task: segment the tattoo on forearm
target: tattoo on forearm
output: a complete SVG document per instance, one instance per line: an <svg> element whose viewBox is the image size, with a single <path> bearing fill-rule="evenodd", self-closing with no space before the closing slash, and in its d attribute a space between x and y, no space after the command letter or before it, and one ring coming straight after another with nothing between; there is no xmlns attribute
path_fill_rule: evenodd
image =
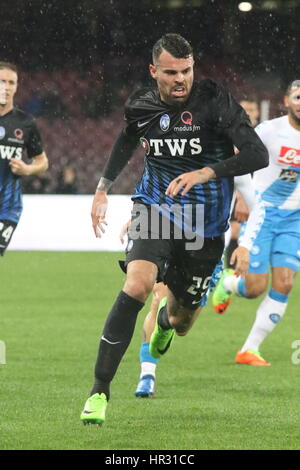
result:
<svg viewBox="0 0 300 470"><path fill-rule="evenodd" d="M101 177L98 184L96 189L100 191L104 191L107 192L110 188L113 182L113 181L110 180L106 178L102 177Z"/></svg>

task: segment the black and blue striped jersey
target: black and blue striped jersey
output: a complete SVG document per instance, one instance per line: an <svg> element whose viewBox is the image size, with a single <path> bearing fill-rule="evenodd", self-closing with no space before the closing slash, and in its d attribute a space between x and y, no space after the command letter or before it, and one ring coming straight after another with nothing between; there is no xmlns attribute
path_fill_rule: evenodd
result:
<svg viewBox="0 0 300 470"><path fill-rule="evenodd" d="M217 164L228 159L234 155L234 146L230 133L231 129L243 123L250 126L249 120L243 109L226 90L210 80L204 80L199 82L195 82L188 100L180 106L170 106L161 101L158 88L146 88L133 93L127 101L125 108L126 127L125 132L127 136L136 136L145 151L145 165L143 174L135 189L133 200L137 199L147 204L170 205L176 203L181 205L190 204L194 205L199 204L204 205L204 237L210 237L219 236L227 230L233 189L233 176L212 179L206 183L195 185L184 198L180 194L174 198L164 195L170 182L181 174Z"/></svg>
<svg viewBox="0 0 300 470"><path fill-rule="evenodd" d="M13 108L10 112L0 117L0 219L12 221L18 223L22 210L21 177L12 173L9 164L10 158L22 159L26 150L28 158L32 158L42 153L43 149L40 134L37 128L34 118L17 108Z"/></svg>

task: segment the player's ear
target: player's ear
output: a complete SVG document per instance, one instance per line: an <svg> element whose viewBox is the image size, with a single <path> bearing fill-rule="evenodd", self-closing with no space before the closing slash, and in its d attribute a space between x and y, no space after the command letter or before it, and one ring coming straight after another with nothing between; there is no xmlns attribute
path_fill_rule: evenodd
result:
<svg viewBox="0 0 300 470"><path fill-rule="evenodd" d="M149 70L152 77L152 78L156 80L157 72L157 71L156 67L152 64L149 65Z"/></svg>
<svg viewBox="0 0 300 470"><path fill-rule="evenodd" d="M284 97L284 105L285 107L289 107L289 97L290 96L286 95Z"/></svg>

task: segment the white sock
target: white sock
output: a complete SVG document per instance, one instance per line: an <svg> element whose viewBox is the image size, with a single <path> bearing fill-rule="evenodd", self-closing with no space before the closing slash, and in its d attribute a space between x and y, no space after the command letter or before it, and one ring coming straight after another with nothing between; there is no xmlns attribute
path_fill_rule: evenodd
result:
<svg viewBox="0 0 300 470"><path fill-rule="evenodd" d="M142 362L141 365L141 371L140 378L146 375L152 375L154 378L155 376L156 366L157 364L150 362Z"/></svg>
<svg viewBox="0 0 300 470"><path fill-rule="evenodd" d="M248 350L259 350L260 345L269 333L273 330L284 314L287 306L287 302L281 302L270 298L268 294L261 303L258 308L255 321L248 337L246 341L241 349L241 352Z"/></svg>
<svg viewBox="0 0 300 470"><path fill-rule="evenodd" d="M237 288L240 277L238 277L234 275L228 275L224 280L224 287L227 291L232 293L236 295L238 295L238 288Z"/></svg>

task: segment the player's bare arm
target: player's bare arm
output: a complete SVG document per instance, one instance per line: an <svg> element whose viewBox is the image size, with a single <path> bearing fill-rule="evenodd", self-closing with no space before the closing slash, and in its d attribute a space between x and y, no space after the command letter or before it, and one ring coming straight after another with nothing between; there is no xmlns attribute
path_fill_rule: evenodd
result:
<svg viewBox="0 0 300 470"><path fill-rule="evenodd" d="M125 235L127 234L129 227L131 223L131 219L130 219L122 226L119 237L122 244L124 243L125 239Z"/></svg>
<svg viewBox="0 0 300 470"><path fill-rule="evenodd" d="M182 188L184 188L181 194L182 196L186 195L193 186L197 184L203 184L211 179L216 177L214 170L208 167L204 167L203 169L190 172L182 174L177 177L173 180L171 182L168 187L166 191L166 195L173 197L177 195Z"/></svg>
<svg viewBox="0 0 300 470"><path fill-rule="evenodd" d="M9 163L11 170L15 175L22 176L36 175L42 173L48 169L48 158L44 152L32 158L32 163L28 164L21 160L15 158L11 158Z"/></svg>
<svg viewBox="0 0 300 470"><path fill-rule="evenodd" d="M235 271L236 276L246 277L244 276L248 273L249 261L250 257L249 250L245 247L241 246L237 246L239 247L233 252L229 263L233 265L236 264Z"/></svg>
<svg viewBox="0 0 300 470"><path fill-rule="evenodd" d="M240 193L237 192L235 209L234 212L234 216L239 223L244 222L248 220L249 214L249 209Z"/></svg>
<svg viewBox="0 0 300 470"><path fill-rule="evenodd" d="M115 142L109 158L106 164L101 177L97 186L92 205L91 213L93 229L97 238L101 238L102 234L106 232L104 227L107 223L105 219L108 203L107 193L115 180L120 174L131 158L136 148L138 142L138 138L127 135L123 129L118 136Z"/></svg>
<svg viewBox="0 0 300 470"><path fill-rule="evenodd" d="M108 224L105 219L108 203L107 193L112 184L112 181L103 177L99 181L93 200L91 213L93 229L97 238L101 238L102 234L106 233L104 226Z"/></svg>

